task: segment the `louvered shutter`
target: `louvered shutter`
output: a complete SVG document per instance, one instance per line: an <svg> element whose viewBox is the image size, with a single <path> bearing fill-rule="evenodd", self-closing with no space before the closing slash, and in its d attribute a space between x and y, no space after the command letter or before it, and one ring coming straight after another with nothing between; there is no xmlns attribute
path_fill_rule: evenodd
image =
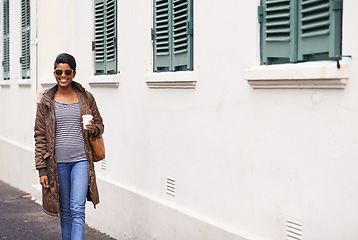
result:
<svg viewBox="0 0 358 240"><path fill-rule="evenodd" d="M172 67L174 71L188 70L192 70L193 63L192 58L193 36L193 30L192 7L192 1L186 0L173 0L172 7L173 11L172 18L172 27L173 35L172 39L173 55L173 60Z"/></svg>
<svg viewBox="0 0 358 240"><path fill-rule="evenodd" d="M117 37L117 7L116 5L117 1L115 0L107 0L106 7L106 18L105 22L106 26L105 33L105 37L106 67L106 73L110 74L112 73L116 73L117 71L117 49L116 45Z"/></svg>
<svg viewBox="0 0 358 240"><path fill-rule="evenodd" d="M23 79L27 79L30 78L30 0L22 0L21 3L22 28L22 56L20 60L21 61L22 77Z"/></svg>
<svg viewBox="0 0 358 240"><path fill-rule="evenodd" d="M10 47L9 44L10 44L9 37L9 0L4 0L3 5L3 48L4 46L3 53L3 64L2 62L3 68L3 76L4 80L8 80L10 76L10 67L9 48Z"/></svg>
<svg viewBox="0 0 358 240"><path fill-rule="evenodd" d="M96 74L112 74L117 72L117 11L117 0L95 0L95 12L94 10L95 18L95 70Z"/></svg>
<svg viewBox="0 0 358 240"><path fill-rule="evenodd" d="M105 72L105 1L103 0L95 0L94 18L95 22L94 24L95 30L94 28L95 36L95 70L96 74L104 74Z"/></svg>
<svg viewBox="0 0 358 240"><path fill-rule="evenodd" d="M299 53L299 60L302 61L326 59L332 59L341 53L341 28L342 6L342 0L300 0L300 4L299 9L300 13L299 30Z"/></svg>
<svg viewBox="0 0 358 240"><path fill-rule="evenodd" d="M266 64L290 62L297 62L297 0L262 0L262 5L259 9L259 14L261 26L261 58L263 63Z"/></svg>
<svg viewBox="0 0 358 240"><path fill-rule="evenodd" d="M171 52L170 41L171 37L170 28L171 28L170 21L170 7L169 0L154 0L154 31L153 35L154 39L154 65L155 71L161 72L162 71L169 71L171 67Z"/></svg>

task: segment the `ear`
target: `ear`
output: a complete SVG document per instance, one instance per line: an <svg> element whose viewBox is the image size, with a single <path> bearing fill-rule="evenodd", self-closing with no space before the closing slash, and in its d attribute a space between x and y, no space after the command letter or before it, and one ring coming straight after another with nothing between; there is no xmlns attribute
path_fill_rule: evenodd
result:
<svg viewBox="0 0 358 240"><path fill-rule="evenodd" d="M76 71L74 71L73 73L73 77L74 79L76 75Z"/></svg>

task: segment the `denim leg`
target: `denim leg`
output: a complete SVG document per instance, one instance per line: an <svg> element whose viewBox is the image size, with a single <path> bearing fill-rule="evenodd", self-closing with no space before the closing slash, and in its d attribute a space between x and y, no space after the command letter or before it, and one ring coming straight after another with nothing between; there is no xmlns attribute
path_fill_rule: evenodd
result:
<svg viewBox="0 0 358 240"><path fill-rule="evenodd" d="M81 161L79 162L72 163L73 165L71 173L71 202L70 206L72 215L72 240L84 240L85 224L85 206L87 194L88 186L88 161Z"/></svg>
<svg viewBox="0 0 358 240"><path fill-rule="evenodd" d="M71 183L71 165L68 163L58 163L57 166L59 182L59 191L60 201L61 219L60 219L62 238L64 240L71 240L72 224L72 217L70 209L70 205Z"/></svg>

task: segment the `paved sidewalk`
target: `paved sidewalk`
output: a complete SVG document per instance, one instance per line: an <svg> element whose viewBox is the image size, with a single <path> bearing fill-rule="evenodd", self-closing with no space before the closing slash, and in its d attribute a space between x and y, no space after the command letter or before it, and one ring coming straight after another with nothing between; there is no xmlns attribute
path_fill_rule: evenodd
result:
<svg viewBox="0 0 358 240"><path fill-rule="evenodd" d="M31 200L31 196L28 194L22 191L12 187L4 182L0 181L0 239L13 240L60 240L61 236L60 223L59 218L50 216L44 213L40 205ZM114 239L91 228L86 225L85 236L85 240L114 240Z"/></svg>

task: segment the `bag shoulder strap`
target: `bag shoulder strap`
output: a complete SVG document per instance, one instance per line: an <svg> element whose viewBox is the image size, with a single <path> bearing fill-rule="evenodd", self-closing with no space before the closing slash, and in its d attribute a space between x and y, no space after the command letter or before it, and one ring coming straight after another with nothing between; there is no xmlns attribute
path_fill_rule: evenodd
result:
<svg viewBox="0 0 358 240"><path fill-rule="evenodd" d="M86 90L87 98L88 98L89 108L89 114L92 114L92 111L91 106L93 105L94 99L91 93Z"/></svg>

